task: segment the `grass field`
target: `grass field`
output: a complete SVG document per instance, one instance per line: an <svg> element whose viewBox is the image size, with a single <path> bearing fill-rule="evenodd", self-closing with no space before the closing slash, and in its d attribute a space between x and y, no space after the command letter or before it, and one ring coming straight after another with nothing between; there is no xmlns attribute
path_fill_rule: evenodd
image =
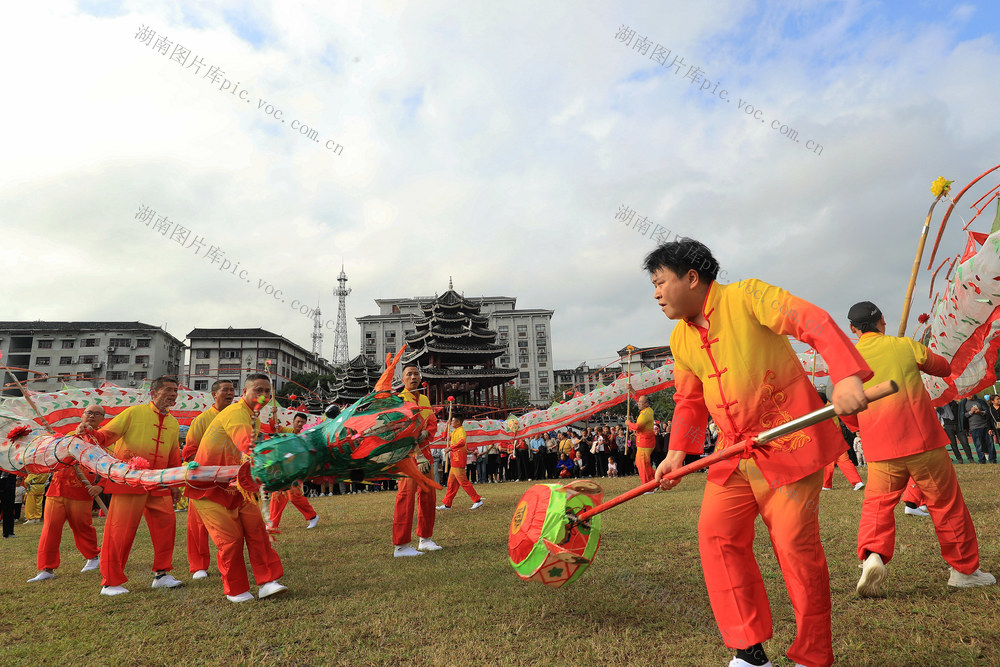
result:
<svg viewBox="0 0 1000 667"><path fill-rule="evenodd" d="M597 560L577 582L557 591L518 580L506 560L506 537L513 508L529 483L479 485L487 504L472 512L463 493L452 511L438 514L434 539L446 549L417 558L393 559L389 542L394 493L373 493L313 499L322 521L311 531L293 507L286 509L278 547L291 593L277 599L234 605L224 599L218 574L194 583L187 572L183 530L186 514L179 514L174 573L188 584L177 590L150 590L151 545L145 527L140 529L128 568L131 594L115 598L99 597L99 573L79 573L83 561L65 530L62 565L53 581L30 584L40 526L17 526L18 538L0 541L0 660L4 665L275 664L385 664L726 665L733 652L723 646L710 612L698 558L695 529L704 475L691 475L674 491L641 497L607 512ZM838 471L834 491L822 494L821 525L831 575L834 649L839 665L1000 665L1000 587L960 590L946 587L948 573L929 519L898 515L897 552L890 566L889 593L885 599L858 599L853 592L858 575L855 544L862 492L852 492ZM1000 469L994 466L957 466L965 495L977 527L984 571L1000 571ZM771 601L776 634L764 647L777 666L791 664L784 656L794 631L793 613L763 526L759 521L756 550ZM638 482L636 477L606 481L605 497L612 497Z"/></svg>

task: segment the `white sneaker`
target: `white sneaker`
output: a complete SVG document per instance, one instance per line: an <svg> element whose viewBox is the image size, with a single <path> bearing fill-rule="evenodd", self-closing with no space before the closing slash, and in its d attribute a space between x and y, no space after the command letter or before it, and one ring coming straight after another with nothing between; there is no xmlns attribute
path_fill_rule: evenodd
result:
<svg viewBox="0 0 1000 667"><path fill-rule="evenodd" d="M920 506L917 508L925 512L928 512L928 508L926 504L924 504Z"/></svg>
<svg viewBox="0 0 1000 667"><path fill-rule="evenodd" d="M286 592L288 588L279 583L277 580L265 583L258 589L258 597L261 599Z"/></svg>
<svg viewBox="0 0 1000 667"><path fill-rule="evenodd" d="M918 508L914 508L906 507L904 511L907 515L919 516L924 517L929 516L929 513Z"/></svg>
<svg viewBox="0 0 1000 667"><path fill-rule="evenodd" d="M50 572L46 570L40 570L36 576L26 581L29 583L33 582L37 582L54 579L54 573Z"/></svg>
<svg viewBox="0 0 1000 667"><path fill-rule="evenodd" d="M888 575L887 569L882 560L881 556L876 553L870 553L869 555L861 565L863 571L856 588L857 594L862 597L879 597L883 595L883 585Z"/></svg>
<svg viewBox="0 0 1000 667"><path fill-rule="evenodd" d="M197 571L192 574L192 579L199 580L207 578L209 574L206 570L202 569Z"/></svg>
<svg viewBox="0 0 1000 667"><path fill-rule="evenodd" d="M863 482L859 482L854 485L853 490L856 491L863 489L865 487L865 483L862 481Z"/></svg>
<svg viewBox="0 0 1000 667"><path fill-rule="evenodd" d="M948 582L948 586L964 588L993 585L996 583L996 579L992 574L984 572L980 569L970 574L964 574L959 572L953 568L950 568L951 572Z"/></svg>
<svg viewBox="0 0 1000 667"><path fill-rule="evenodd" d="M100 566L100 557L99 554L96 558L87 560L84 566L81 570L81 572L86 572L96 570L98 570Z"/></svg>
<svg viewBox="0 0 1000 667"><path fill-rule="evenodd" d="M102 586L100 593L102 595L111 596L115 596L123 594L128 594L130 591L122 586Z"/></svg>
<svg viewBox="0 0 1000 667"><path fill-rule="evenodd" d="M307 525L307 529L310 529L315 528L318 523L318 515L317 515L308 521Z"/></svg>
<svg viewBox="0 0 1000 667"><path fill-rule="evenodd" d="M728 667L753 667L751 664L739 658L734 657L730 662ZM769 661L760 667L773 667L773 663Z"/></svg>
<svg viewBox="0 0 1000 667"><path fill-rule="evenodd" d="M229 601L235 603L239 603L243 602L252 601L255 599L253 594L248 591L235 596L231 595L226 596Z"/></svg>
<svg viewBox="0 0 1000 667"><path fill-rule="evenodd" d="M174 588L185 585L182 581L167 573L162 574L162 575L154 577L152 584L152 588Z"/></svg>
<svg viewBox="0 0 1000 667"><path fill-rule="evenodd" d="M825 491L831 491L832 489L832 487L822 487L822 490ZM743 662L742 660L741 662Z"/></svg>
<svg viewBox="0 0 1000 667"><path fill-rule="evenodd" d="M475 502L469 509L474 510L482 506L484 502L484 498L481 498L481 499Z"/></svg>
<svg viewBox="0 0 1000 667"><path fill-rule="evenodd" d="M437 510L450 510L451 508L452 507L443 504L436 507Z"/></svg>
<svg viewBox="0 0 1000 667"><path fill-rule="evenodd" d="M421 556L425 554L413 548L410 543L403 545L394 546L394 557L404 557Z"/></svg>
<svg viewBox="0 0 1000 667"><path fill-rule="evenodd" d="M440 545L438 545L432 540L428 538L420 538L417 549L421 551L435 551L443 549Z"/></svg>

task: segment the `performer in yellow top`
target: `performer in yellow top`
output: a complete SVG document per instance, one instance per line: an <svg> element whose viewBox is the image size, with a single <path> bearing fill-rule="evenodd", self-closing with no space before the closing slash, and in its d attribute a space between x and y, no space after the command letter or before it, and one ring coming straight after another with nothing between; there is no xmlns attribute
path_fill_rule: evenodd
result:
<svg viewBox="0 0 1000 667"><path fill-rule="evenodd" d="M295 506L307 521L307 529L315 528L318 523L318 514L309 502L304 496L302 482L298 480L288 490L271 492L269 504L269 517L271 530L276 531L279 527L282 514L289 501ZM300 433L309 417L303 413L298 413L293 416L291 428L285 427L280 427L278 433L289 433L296 434Z"/></svg>
<svg viewBox="0 0 1000 667"><path fill-rule="evenodd" d="M651 464L651 455L655 445L654 422L654 412L650 405L648 396L639 396L636 402L640 411L635 422L627 421L627 429L636 431L637 439L636 465L638 469L641 485L653 479L653 472Z"/></svg>
<svg viewBox="0 0 1000 667"><path fill-rule="evenodd" d="M879 308L870 302L860 302L851 307L848 315L852 332L859 336L857 349L876 373L869 383L896 380L900 391L854 417L842 418L851 430L859 430L868 467L868 479L858 533L858 556L862 563L862 573L856 589L860 596L875 597L883 594L883 583L888 574L885 565L893 557L895 536L894 510L911 479L923 494L938 537L943 558L952 567L948 585L955 587L995 585L996 577L979 569L979 552L976 531L946 448L949 440L939 421L921 377L921 373L945 378L951 374L950 362L910 338L885 336L885 321Z"/></svg>
<svg viewBox="0 0 1000 667"><path fill-rule="evenodd" d="M442 549L432 539L435 516L436 490L419 488L413 479L404 476L398 482L398 489L395 502L392 537L394 548L394 557L420 556L425 551L434 551ZM419 458L416 453L412 454L415 460L423 458L426 462L419 465L421 472L429 472L432 459L430 444L437 431L437 419L426 394L417 394L422 378L418 366L413 362L404 364L402 373L403 389L399 396L409 402L415 403L423 409L419 412L423 420L423 441ZM416 550L411 545L411 534L415 500L416 500L418 519L416 533L419 539Z"/></svg>
<svg viewBox="0 0 1000 667"><path fill-rule="evenodd" d="M122 585L128 580L124 571L140 520L145 517L154 549L153 569L155 573L152 588L174 588L184 584L168 573L172 566L176 522L171 495L180 491L164 489L148 490L107 480L104 485L112 497L105 526L101 551L102 595L120 595L130 592ZM161 376L152 381L150 392L151 403L133 406L120 413L101 429L94 432L83 422L77 429L77 434L91 433L94 440L105 449L117 440L112 454L125 462L140 458L147 460L150 470L180 466L181 453L178 447L179 425L175 417L169 413L169 408L175 404L178 391L177 380L171 377Z"/></svg>
<svg viewBox="0 0 1000 667"><path fill-rule="evenodd" d="M259 590L259 597L264 598L288 590L277 581L284 573L280 559L272 546L258 505L246 499L239 489L218 485L207 488L196 488L189 484L188 496L199 513L217 549L217 564L223 580L224 593L231 602L253 601L243 557L245 543ZM251 453L260 428L255 406L271 400L271 384L266 374L254 373L247 376L241 400L223 409L208 427L195 455L195 460L200 466L239 465L244 455Z"/></svg>
<svg viewBox="0 0 1000 667"><path fill-rule="evenodd" d="M215 403L193 420L188 430L182 455L184 461L193 461L205 432L210 424L222 410L232 404L235 394L233 383L228 380L216 380L211 387L211 394ZM210 561L209 540L208 532L197 510L192 503L188 506L186 540L189 567L193 580L207 578Z"/></svg>
<svg viewBox="0 0 1000 667"><path fill-rule="evenodd" d="M443 499L443 504L437 507L438 510L449 510L460 486L467 493L474 502L470 509L476 509L482 506L484 499L477 493L472 484L468 481L465 470L467 458L466 431L462 425L464 421L462 416L454 415L451 422L453 430L450 441L450 469L446 493Z"/></svg>
<svg viewBox="0 0 1000 667"><path fill-rule="evenodd" d="M862 385L873 373L828 313L780 288L753 279L734 284L717 284L718 263L705 245L687 238L661 245L646 257L645 266L655 287L654 296L665 316L677 321L669 341L674 358L675 408L668 453L654 475L665 490L678 483L663 476L682 465L686 454L702 452L709 415L719 427L717 450L722 450L760 432L817 409L823 404L786 337L791 335L815 348L828 363L834 385L833 402L838 414L858 412L867 404ZM750 450L741 457L722 461L709 467L698 527L699 552L710 602L726 646L737 650L731 666L764 665L768 662L762 645L773 633L768 597L754 554L755 520L762 516L795 613L796 637L786 654L792 661L812 667L828 667L833 661L829 573L820 537L818 507L823 467L847 448L837 428L828 420L772 441L767 448Z"/></svg>

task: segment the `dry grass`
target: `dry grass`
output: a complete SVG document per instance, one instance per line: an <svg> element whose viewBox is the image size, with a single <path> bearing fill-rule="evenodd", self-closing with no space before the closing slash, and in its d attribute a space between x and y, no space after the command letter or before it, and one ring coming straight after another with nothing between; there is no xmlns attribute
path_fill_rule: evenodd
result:
<svg viewBox="0 0 1000 667"><path fill-rule="evenodd" d="M693 475L674 491L639 498L607 513L598 559L576 584L558 591L519 581L506 561L506 535L513 508L528 483L481 485L487 505L472 512L463 493L452 511L438 515L434 538L446 549L417 558L393 559L390 536L393 493L376 493L314 499L322 522L309 532L293 507L287 508L279 547L291 593L279 599L234 605L224 599L218 574L196 583L187 575L183 528L184 514L179 514L175 572L188 586L174 591L149 589L151 548L146 530L141 527L128 569L132 594L117 598L99 597L99 574L78 572L82 562L66 530L62 565L54 581L29 585L40 526L18 526L19 538L0 542L1 658L4 664L402 664L623 664L726 665L733 652L723 646L710 613L697 554L695 527L704 475ZM821 522L832 582L834 650L840 665L1000 665L999 587L957 591L946 586L947 575L929 519L898 515L898 550L890 567L889 596L881 600L861 600L853 594L858 575L855 542L861 499L837 473L837 490L822 494ZM984 569L999 571L997 467L965 465L958 470L978 531ZM771 600L776 636L765 646L776 665L790 664L783 656L794 634L792 610L762 523L758 523L757 553ZM606 498L636 483L634 476L605 483Z"/></svg>

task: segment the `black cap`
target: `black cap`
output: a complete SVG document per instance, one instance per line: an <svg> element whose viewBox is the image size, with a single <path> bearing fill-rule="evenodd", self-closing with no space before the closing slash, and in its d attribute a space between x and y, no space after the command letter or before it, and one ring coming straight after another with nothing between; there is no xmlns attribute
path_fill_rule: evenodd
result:
<svg viewBox="0 0 1000 667"><path fill-rule="evenodd" d="M864 301L855 304L849 309L848 318L852 326L859 327L868 324L874 324L879 322L882 318L882 313L876 305L868 301Z"/></svg>

